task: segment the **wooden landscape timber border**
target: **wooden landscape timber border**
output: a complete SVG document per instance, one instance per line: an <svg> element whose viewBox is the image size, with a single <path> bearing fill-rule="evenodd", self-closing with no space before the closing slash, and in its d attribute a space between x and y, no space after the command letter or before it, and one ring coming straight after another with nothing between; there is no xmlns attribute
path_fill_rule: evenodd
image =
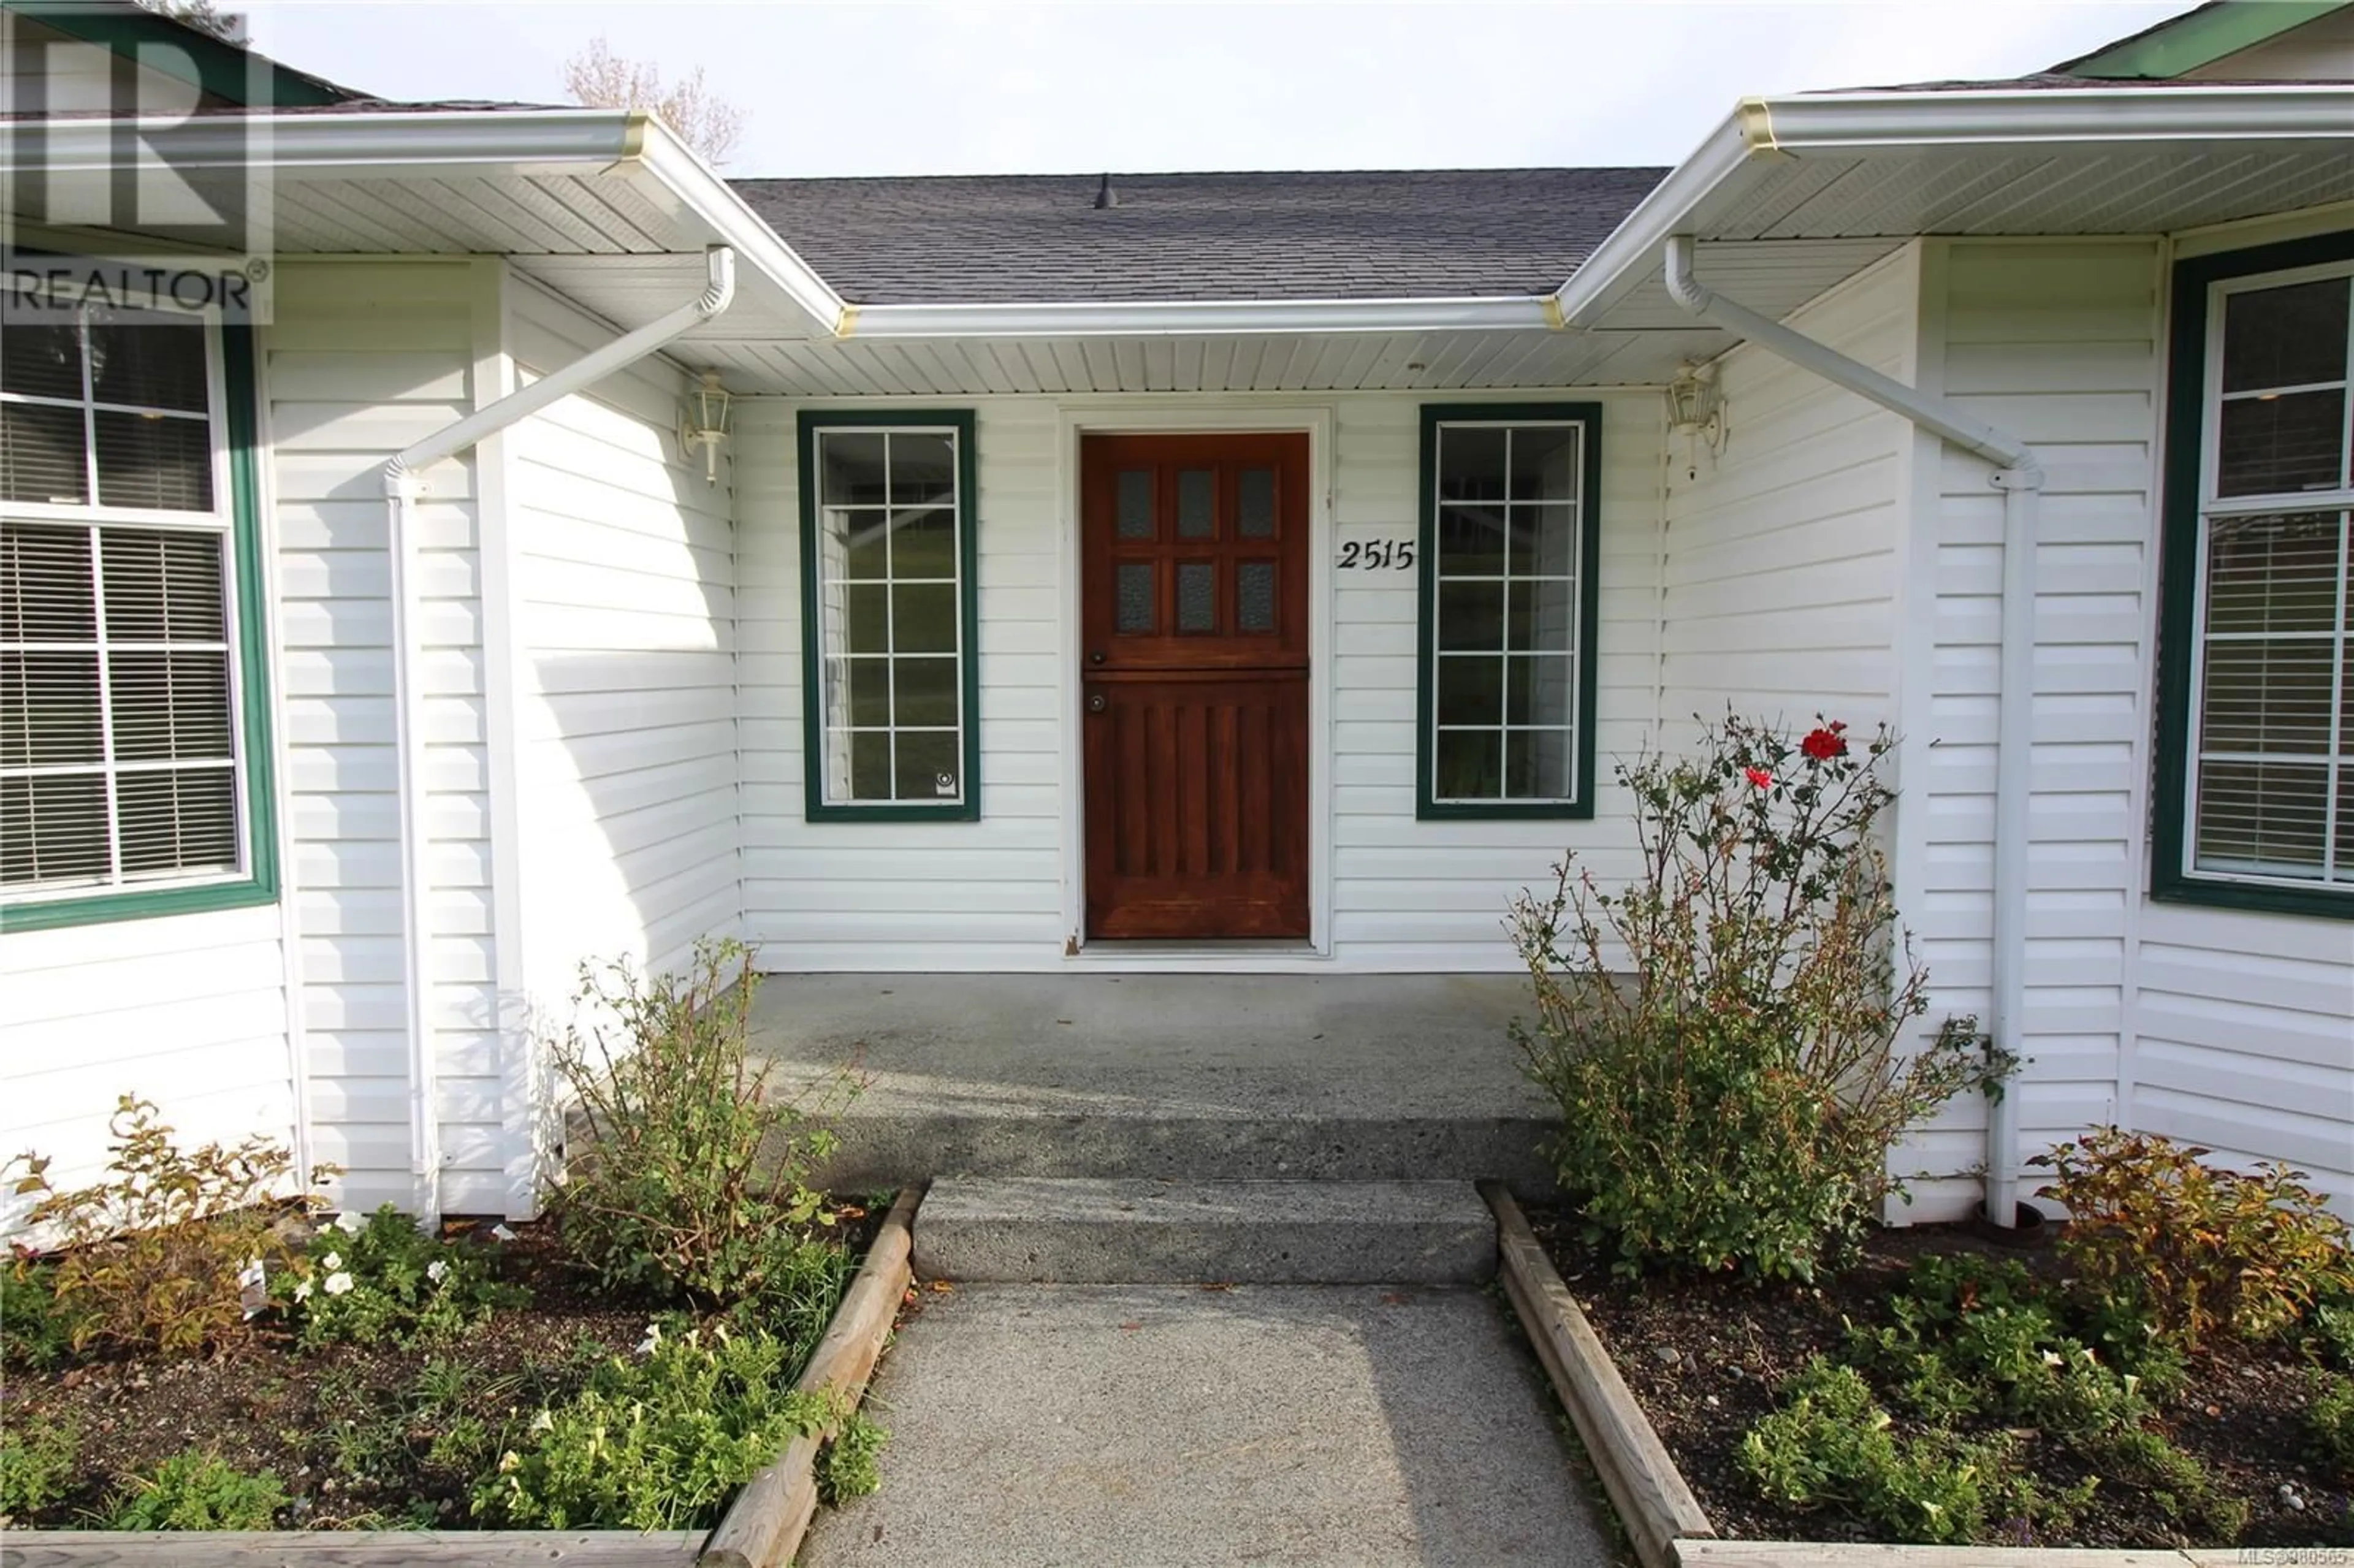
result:
<svg viewBox="0 0 2354 1568"><path fill-rule="evenodd" d="M1643 1568L2239 1568L2261 1561L2354 1561L2354 1552L2339 1548L2077 1549L1728 1540L1718 1538L1675 1465L1514 1201L1500 1182L1482 1182L1479 1187L1498 1222L1500 1272L1512 1304L1616 1508Z"/></svg>
<svg viewBox="0 0 2354 1568"><path fill-rule="evenodd" d="M804 1392L838 1391L854 1410L861 1400L912 1278L911 1255L912 1223L923 1192L914 1185L901 1192L870 1246L862 1268L796 1385ZM785 1568L792 1562L818 1506L814 1467L821 1438L803 1436L738 1492L697 1560L698 1568Z"/></svg>
<svg viewBox="0 0 2354 1568"><path fill-rule="evenodd" d="M817 1506L813 1467L822 1439L802 1436L742 1489L714 1531L316 1531L236 1532L34 1531L0 1532L0 1568L432 1568L436 1564L497 1568L787 1568ZM836 1390L854 1409L863 1394L910 1282L911 1226L922 1192L913 1186L900 1192L796 1386L804 1391Z"/></svg>

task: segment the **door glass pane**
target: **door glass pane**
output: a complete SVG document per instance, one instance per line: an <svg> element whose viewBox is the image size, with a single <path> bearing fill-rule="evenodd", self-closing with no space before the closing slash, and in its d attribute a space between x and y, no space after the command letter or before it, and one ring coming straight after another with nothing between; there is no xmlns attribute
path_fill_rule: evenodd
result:
<svg viewBox="0 0 2354 1568"><path fill-rule="evenodd" d="M1148 540L1155 537L1153 508L1154 472L1150 470L1123 470L1118 475L1117 496L1117 529L1119 537L1131 540Z"/></svg>
<svg viewBox="0 0 2354 1568"><path fill-rule="evenodd" d="M1273 536L1276 524L1276 497L1275 471L1264 468L1247 468L1240 471L1237 483L1237 527L1241 537L1261 539Z"/></svg>
<svg viewBox="0 0 2354 1568"><path fill-rule="evenodd" d="M1193 539L1212 537L1214 534L1214 508L1215 471L1209 470L1185 470L1178 474L1177 532L1181 537Z"/></svg>
<svg viewBox="0 0 2354 1568"><path fill-rule="evenodd" d="M827 661L828 689L832 696L827 723L862 727L883 727L890 725L890 661L882 658L867 657Z"/></svg>
<svg viewBox="0 0 2354 1568"><path fill-rule="evenodd" d="M849 579L881 580L889 576L889 532L886 514L881 507L858 509L843 508L832 509L827 515L827 530L833 547L839 549L842 564L838 575Z"/></svg>
<svg viewBox="0 0 2354 1568"><path fill-rule="evenodd" d="M1510 584L1510 612L1506 630L1510 647L1517 650L1569 651L1573 641L1575 588L1573 582L1558 579L1541 579Z"/></svg>
<svg viewBox="0 0 2354 1568"><path fill-rule="evenodd" d="M936 804L961 798L960 773L959 736L952 731L901 732L896 736L896 799L908 804Z"/></svg>
<svg viewBox="0 0 2354 1568"><path fill-rule="evenodd" d="M2349 333L2349 280L2340 277L2278 288L2236 291L2227 296L2221 388L2225 393L2342 380L2346 377Z"/></svg>
<svg viewBox="0 0 2354 1568"><path fill-rule="evenodd" d="M1575 559L1575 508L1560 504L1517 505L1511 507L1507 530L1510 547L1511 571L1513 576L1566 576L1574 571Z"/></svg>
<svg viewBox="0 0 2354 1568"><path fill-rule="evenodd" d="M1277 567L1270 562L1244 562L1239 565L1237 577L1237 626L1245 632L1267 632L1276 630L1275 588Z"/></svg>
<svg viewBox="0 0 2354 1568"><path fill-rule="evenodd" d="M1149 634L1155 628L1155 567L1149 563L1121 563L1117 569L1117 605L1116 628L1119 632L1128 634Z"/></svg>
<svg viewBox="0 0 2354 1568"><path fill-rule="evenodd" d="M890 652L889 588L884 584L855 584L835 590L841 594L843 607L840 618L842 628L842 652L879 653Z"/></svg>
<svg viewBox="0 0 2354 1568"><path fill-rule="evenodd" d="M1177 588L1178 597L1177 629L1182 634L1214 631L1216 625L1215 580L1216 568L1214 563L1186 562L1179 564Z"/></svg>
<svg viewBox="0 0 2354 1568"><path fill-rule="evenodd" d="M1494 652L1503 649L1504 585L1500 582L1451 582L1441 580L1437 594L1437 646L1441 650L1475 650Z"/></svg>
<svg viewBox="0 0 2354 1568"><path fill-rule="evenodd" d="M2225 496L2296 493L2306 490L2337 488L2343 481L2346 393L2342 389L2234 399L2222 404L2220 419L2218 494Z"/></svg>
<svg viewBox="0 0 2354 1568"><path fill-rule="evenodd" d="M888 502L885 435L878 432L822 432L819 436L822 503L828 506L880 505Z"/></svg>

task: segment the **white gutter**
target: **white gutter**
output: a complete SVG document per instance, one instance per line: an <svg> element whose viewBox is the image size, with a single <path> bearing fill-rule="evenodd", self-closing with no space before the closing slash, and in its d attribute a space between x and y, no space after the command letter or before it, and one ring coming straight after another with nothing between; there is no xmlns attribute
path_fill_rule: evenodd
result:
<svg viewBox="0 0 2354 1568"><path fill-rule="evenodd" d="M1693 274L1694 242L1680 233L1666 238L1666 291L1682 309L1897 414L1996 466L1990 482L2004 496L2004 533L1998 767L1992 898L1992 1012L1988 1032L1999 1062L2023 1063L2024 935L2027 897L2034 638L2033 572L2043 471L2032 450L2019 438L1860 363L1784 324L1711 291ZM2020 1185L2018 1162L2019 1086L2015 1075L1998 1083L1987 1111L1986 1216L1998 1226L2016 1225Z"/></svg>
<svg viewBox="0 0 2354 1568"><path fill-rule="evenodd" d="M1548 330L1563 325L1551 296L1321 301L1271 301L896 304L852 307L837 332L843 338L942 338L1210 335L1267 334L1334 334Z"/></svg>
<svg viewBox="0 0 2354 1568"><path fill-rule="evenodd" d="M612 178L628 182L631 194L705 241L733 248L745 267L785 295L824 334L838 332L847 309L843 301L733 189L657 120L644 113L600 110L445 111L0 122L0 164L40 168L48 181L111 182L122 168L120 147L126 139L148 150L142 154L183 174L206 169L263 173L274 182L431 178L468 170L524 177Z"/></svg>
<svg viewBox="0 0 2354 1568"><path fill-rule="evenodd" d="M430 832L423 779L425 698L417 634L421 609L411 513L429 489L421 471L636 362L728 309L736 291L735 254L723 245L706 251L706 287L697 298L444 428L394 457L383 468L391 579L396 755L398 760L402 869L404 978L406 982L412 1172L419 1185L418 1213L429 1221L439 1217L441 1157L438 1102L439 1031L433 1016Z"/></svg>
<svg viewBox="0 0 2354 1568"><path fill-rule="evenodd" d="M1814 156L1867 157L1877 154L2013 145L2049 152L2052 143L2119 144L2307 142L2340 148L2354 141L2354 93L2343 85L2270 84L2262 86L2100 88L1860 92L1746 99L1612 231L1554 295L1564 326L1587 327L1656 271L1656 250L1673 234L1699 234L1744 194L1741 175Z"/></svg>

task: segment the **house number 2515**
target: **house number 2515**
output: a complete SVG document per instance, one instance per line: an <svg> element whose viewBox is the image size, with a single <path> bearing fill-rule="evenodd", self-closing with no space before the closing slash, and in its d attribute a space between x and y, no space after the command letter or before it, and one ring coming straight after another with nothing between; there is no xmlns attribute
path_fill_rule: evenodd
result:
<svg viewBox="0 0 2354 1568"><path fill-rule="evenodd" d="M1411 539L1395 540L1348 541L1341 545L1337 563L1338 568L1352 570L1411 569L1416 560L1416 542Z"/></svg>

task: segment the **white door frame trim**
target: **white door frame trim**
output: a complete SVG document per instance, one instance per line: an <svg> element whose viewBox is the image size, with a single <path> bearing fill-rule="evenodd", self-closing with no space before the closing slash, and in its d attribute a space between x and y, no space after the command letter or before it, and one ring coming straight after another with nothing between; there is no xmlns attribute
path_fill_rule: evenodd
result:
<svg viewBox="0 0 2354 1568"><path fill-rule="evenodd" d="M1057 450L1063 591L1058 614L1060 747L1063 790L1061 878L1066 959L1103 967L1151 970L1246 972L1320 968L1333 956L1333 796L1332 691L1334 639L1333 406L1312 404L1261 405L1216 396L1060 402ZM1112 944L1088 951L1085 930L1085 794L1079 454L1081 437L1090 433L1305 433L1310 444L1310 935L1308 948L1286 952L1262 944L1141 945Z"/></svg>

